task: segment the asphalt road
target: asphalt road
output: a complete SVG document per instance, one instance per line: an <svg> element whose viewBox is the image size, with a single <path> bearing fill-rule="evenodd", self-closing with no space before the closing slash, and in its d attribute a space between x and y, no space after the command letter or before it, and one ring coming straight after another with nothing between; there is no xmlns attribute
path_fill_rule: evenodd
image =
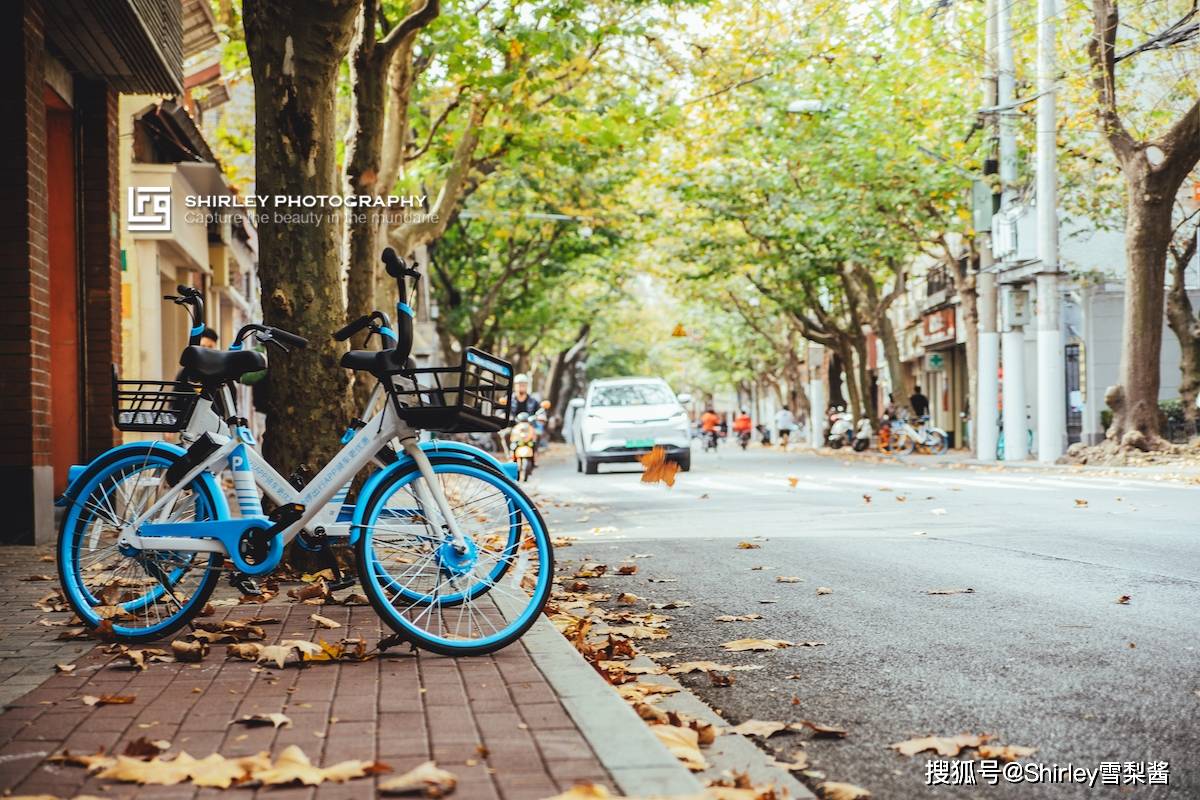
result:
<svg viewBox="0 0 1200 800"><path fill-rule="evenodd" d="M848 729L844 740L789 733L772 736L765 745L784 758L802 746L815 773L868 788L875 798L958 797L1200 797L1200 485L1062 470L1021 472L875 464L852 458L753 449L694 455L692 472L679 474L675 487L640 482L640 466L605 466L599 476L583 476L563 454L547 456L532 482L555 534L577 537L573 545L559 550L560 572L569 576L585 558L615 566L636 555L637 574L591 581L605 591L629 591L649 602L687 601L693 605L671 611L671 637L650 647L678 653L665 663L703 659L764 667L735 674L734 686L716 689L702 673L681 679L729 721L806 719ZM1097 769L1102 762L1170 762L1169 787L1028 783L982 786L936 786L925 785L926 754L905 758L887 746L916 736L990 733L995 743L1038 748L1028 762ZM746 637L825 643L761 653L725 653L720 643ZM717 615L762 614L762 621L715 623ZM798 577L801 582L777 583L777 576ZM971 588L971 593L928 593ZM743 540L761 547L740 550Z"/></svg>

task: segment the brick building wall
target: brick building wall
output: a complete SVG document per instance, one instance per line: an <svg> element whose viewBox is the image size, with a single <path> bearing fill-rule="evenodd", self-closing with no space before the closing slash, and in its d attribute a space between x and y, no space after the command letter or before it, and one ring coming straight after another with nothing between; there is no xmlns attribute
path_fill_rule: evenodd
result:
<svg viewBox="0 0 1200 800"><path fill-rule="evenodd" d="M11 85L0 96L0 239L0 488L7 518L0 530L0 543L32 543L54 537L52 436L80 437L85 461L119 441L111 420L111 364L120 360L120 312L117 94L103 82L74 78L74 112L79 158L76 184L79 194L77 234L82 302L80 309L80 431L54 427L51 415L51 384L56 370L51 358L51 294L50 285L46 113L46 11L43 0L22 0L0 8L0 67Z"/></svg>
<svg viewBox="0 0 1200 800"><path fill-rule="evenodd" d="M118 94L103 83L76 81L76 107L80 117L81 147L82 233L84 304L83 434L85 458L90 459L119 442L120 437L112 422L111 367L121 362L120 196L118 177Z"/></svg>
<svg viewBox="0 0 1200 800"><path fill-rule="evenodd" d="M50 404L48 223L46 190L44 81L45 17L41 0L25 0L8 5L0 32L0 62L11 87L0 94L0 147L4 153L0 174L0 257L4 262L0 274L0 484L9 520L0 541L32 542L36 530L40 538L50 535L52 509L43 501L52 491L52 470L50 464Z"/></svg>

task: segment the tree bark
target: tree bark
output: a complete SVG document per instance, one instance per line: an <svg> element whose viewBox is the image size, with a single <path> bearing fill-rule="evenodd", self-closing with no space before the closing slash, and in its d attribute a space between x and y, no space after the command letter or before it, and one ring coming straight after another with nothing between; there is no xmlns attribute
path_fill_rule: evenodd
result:
<svg viewBox="0 0 1200 800"><path fill-rule="evenodd" d="M349 413L347 373L337 363L343 347L328 335L345 321L345 309L339 269L340 216L324 210L317 225L300 221L277 222L268 214L259 227L259 271L265 322L308 337L310 346L283 356L272 352L272 368L268 374L267 427L264 444L266 459L284 471L304 462L323 465L338 449L339 435ZM337 175L335 91L339 66L349 47L358 0L246 0L244 7L246 41L255 86L257 191L264 195L337 195L341 187Z"/></svg>
<svg viewBox="0 0 1200 800"><path fill-rule="evenodd" d="M1105 394L1112 400L1113 420L1106 437L1115 443L1146 448L1160 444L1158 400L1166 258L1172 235L1171 224L1173 201L1181 185L1200 158L1200 100L1195 101L1161 138L1137 141L1125 126L1117 105L1115 42L1120 21L1117 0L1093 0L1093 34L1088 45L1097 118L1122 171L1126 187L1126 218L1125 222L1126 270L1120 382ZM1156 152L1153 164L1149 156L1152 146Z"/></svg>
<svg viewBox="0 0 1200 800"><path fill-rule="evenodd" d="M1133 430L1152 441L1159 436L1159 396L1165 273L1167 252L1171 239L1171 212L1174 193L1166 196L1153 192L1142 170L1127 166L1124 171L1127 187L1126 223L1125 227L1127 268L1125 284L1124 311L1120 381L1124 396L1123 408L1115 414L1107 438L1120 442Z"/></svg>
<svg viewBox="0 0 1200 800"><path fill-rule="evenodd" d="M1186 283L1186 269L1195 256L1197 249L1196 228L1186 231L1182 248L1172 244L1170 248L1172 280L1166 299L1168 324L1178 339L1181 351L1180 370L1180 394L1186 426L1186 433L1189 438L1197 436L1197 419L1200 414L1196 404L1197 395L1200 391L1200 324L1187 292Z"/></svg>

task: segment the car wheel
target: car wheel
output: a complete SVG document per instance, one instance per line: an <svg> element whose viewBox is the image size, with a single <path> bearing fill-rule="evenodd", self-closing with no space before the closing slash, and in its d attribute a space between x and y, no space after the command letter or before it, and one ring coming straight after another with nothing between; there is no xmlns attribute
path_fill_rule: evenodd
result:
<svg viewBox="0 0 1200 800"><path fill-rule="evenodd" d="M584 458L584 472L588 475L594 475L598 473L598 468L599 464L595 460Z"/></svg>
<svg viewBox="0 0 1200 800"><path fill-rule="evenodd" d="M686 454L679 456L675 459L679 465L679 469L684 472L689 472L691 467L691 453L686 453Z"/></svg>
<svg viewBox="0 0 1200 800"><path fill-rule="evenodd" d="M583 473L583 465L581 460L577 456L576 461L577 473Z"/></svg>

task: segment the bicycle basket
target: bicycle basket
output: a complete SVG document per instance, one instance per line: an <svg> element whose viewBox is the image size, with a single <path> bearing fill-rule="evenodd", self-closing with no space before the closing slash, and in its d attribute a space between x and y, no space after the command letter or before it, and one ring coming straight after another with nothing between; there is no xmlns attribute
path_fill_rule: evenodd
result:
<svg viewBox="0 0 1200 800"><path fill-rule="evenodd" d="M177 432L186 429L199 398L198 387L174 381L119 380L114 365L113 374L113 413L115 426L121 431L164 432Z"/></svg>
<svg viewBox="0 0 1200 800"><path fill-rule="evenodd" d="M510 363L475 348L466 348L460 366L404 369L386 375L385 386L393 399L398 416L413 428L447 433L494 432L509 427L511 414L512 367Z"/></svg>

